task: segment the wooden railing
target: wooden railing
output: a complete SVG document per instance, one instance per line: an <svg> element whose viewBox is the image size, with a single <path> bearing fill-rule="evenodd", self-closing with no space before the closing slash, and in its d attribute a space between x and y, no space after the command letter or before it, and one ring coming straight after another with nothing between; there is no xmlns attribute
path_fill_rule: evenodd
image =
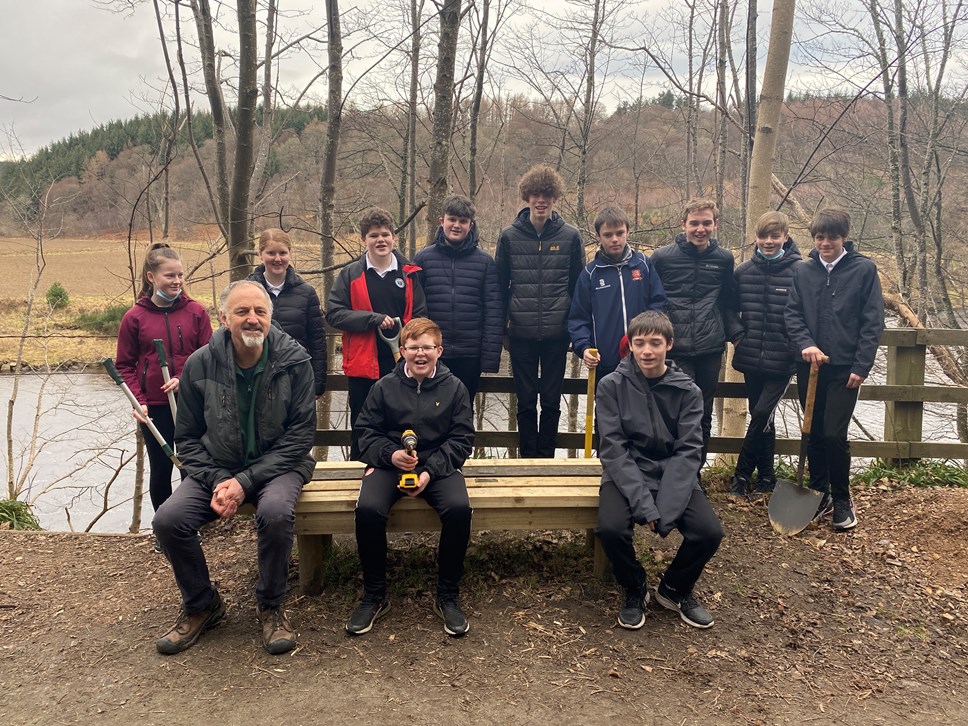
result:
<svg viewBox="0 0 968 726"><path fill-rule="evenodd" d="M928 346L968 346L968 330L926 329L886 329L879 344L887 349L886 384L864 384L860 390L860 400L885 402L883 441L852 440L851 447L853 456L899 460L927 458L944 459L968 459L968 443L923 441L924 403L968 404L968 387L925 385L925 374ZM519 435L512 431L479 430L476 436L476 446L515 449ZM513 380L508 376L489 376L482 377L480 391L490 393L509 393L513 391ZM321 446L349 446L349 430L320 430L316 434L316 445ZM712 436L708 448L713 453L738 453L742 443L741 437ZM584 432L560 432L558 438L558 449L583 449ZM716 393L719 398L745 398L744 383L719 382ZM584 395L588 386L584 379L565 378L563 393ZM777 454L797 454L799 447L799 439L777 439ZM346 391L346 376L329 374L328 391ZM796 399L797 387L794 379L784 397ZM955 436L953 415L951 437Z"/></svg>

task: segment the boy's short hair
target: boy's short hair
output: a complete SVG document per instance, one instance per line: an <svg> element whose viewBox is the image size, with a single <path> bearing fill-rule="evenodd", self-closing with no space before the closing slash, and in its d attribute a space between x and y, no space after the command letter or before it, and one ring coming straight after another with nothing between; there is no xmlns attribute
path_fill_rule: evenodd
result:
<svg viewBox="0 0 968 726"><path fill-rule="evenodd" d="M598 235L602 226L615 226L624 225L627 231L630 229L630 223L628 215L623 209L614 206L610 206L601 210L596 217L594 221L594 227L596 235Z"/></svg>
<svg viewBox="0 0 968 726"><path fill-rule="evenodd" d="M774 233L789 234L789 219L787 215L778 211L770 211L763 214L757 219L755 233L757 238L768 237Z"/></svg>
<svg viewBox="0 0 968 726"><path fill-rule="evenodd" d="M377 207L373 207L364 214L359 223L361 237L365 237L369 230L374 228L385 227L395 234L395 224L393 218L387 210Z"/></svg>
<svg viewBox="0 0 968 726"><path fill-rule="evenodd" d="M476 217L476 207L471 199L462 195L451 195L443 201L441 215L469 219L473 221Z"/></svg>
<svg viewBox="0 0 968 726"><path fill-rule="evenodd" d="M690 214L708 209L712 210L714 220L718 222L719 216L719 211L715 201L707 198L695 198L688 201L683 210L682 215L682 222L685 223Z"/></svg>
<svg viewBox="0 0 968 726"><path fill-rule="evenodd" d="M814 216L811 222L809 230L811 237L815 237L820 233L830 236L837 236L847 238L850 228L850 215L846 210L839 208L826 208L818 211Z"/></svg>
<svg viewBox="0 0 968 726"><path fill-rule="evenodd" d="M652 334L658 334L663 336L667 342L672 343L674 339L674 330L672 322L666 314L658 311L646 311L637 315L630 321L627 332L627 336L630 344L634 337Z"/></svg>
<svg viewBox="0 0 968 726"><path fill-rule="evenodd" d="M400 345L403 346L411 339L417 338L428 333L439 347L442 343L442 335L439 326L433 321L427 318L420 317L411 319L407 324L403 326L400 336Z"/></svg>
<svg viewBox="0 0 968 726"><path fill-rule="evenodd" d="M552 167L545 165L535 165L521 177L518 187L519 195L523 201L528 201L530 196L538 194L549 196L557 200L564 195L564 183L559 173Z"/></svg>

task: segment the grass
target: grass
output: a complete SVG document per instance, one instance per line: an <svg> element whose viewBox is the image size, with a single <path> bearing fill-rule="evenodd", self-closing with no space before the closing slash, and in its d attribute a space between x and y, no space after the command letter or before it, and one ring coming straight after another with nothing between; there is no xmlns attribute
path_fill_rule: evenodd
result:
<svg viewBox="0 0 968 726"><path fill-rule="evenodd" d="M968 469L947 460L921 460L909 464L897 466L884 461L876 461L863 471L853 477L853 483L872 484L882 480L889 480L916 487L944 486L949 487L968 488Z"/></svg>
<svg viewBox="0 0 968 726"><path fill-rule="evenodd" d="M28 504L22 501L5 499L0 501L0 528L6 528L18 530L40 530L41 526Z"/></svg>
<svg viewBox="0 0 968 726"><path fill-rule="evenodd" d="M130 307L126 305L110 305L104 308L83 312L75 317L74 322L77 327L96 333L113 336L117 335L122 317Z"/></svg>

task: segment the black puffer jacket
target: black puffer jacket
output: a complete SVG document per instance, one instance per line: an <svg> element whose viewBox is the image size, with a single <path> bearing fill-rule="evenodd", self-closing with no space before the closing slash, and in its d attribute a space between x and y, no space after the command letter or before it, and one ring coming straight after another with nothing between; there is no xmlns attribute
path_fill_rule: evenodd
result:
<svg viewBox="0 0 968 726"><path fill-rule="evenodd" d="M502 308L496 265L492 256L479 247L478 228L473 225L467 238L458 246L450 245L439 227L434 243L417 253L413 262L422 269L419 274L424 292L429 317L441 328L445 358L469 357L480 358L482 372L497 373L500 363L503 327Z"/></svg>
<svg viewBox="0 0 968 726"><path fill-rule="evenodd" d="M703 252L697 252L696 247L687 241L684 233L680 233L674 242L655 251L650 260L660 276L667 298L667 312L674 326L675 335L674 348L670 355L674 358L716 353L724 350L726 341L737 341L744 331L738 315L733 272L734 258L732 253L719 246L716 240L711 240Z"/></svg>
<svg viewBox="0 0 968 726"><path fill-rule="evenodd" d="M419 383L405 374L405 361L400 359L393 371L374 383L355 425L359 432L360 459L366 464L380 468L393 469L392 454L402 448L401 439L403 431L410 429L416 433L418 464L414 472L428 471L431 480L447 477L461 468L473 450L474 432L471 408L467 390L457 377L442 363L438 361L435 375Z"/></svg>
<svg viewBox="0 0 968 726"><path fill-rule="evenodd" d="M512 337L536 340L549 340L569 337L567 325L572 293L585 261L584 249L580 234L576 228L566 223L558 213L554 211L539 236L530 221L530 209L526 207L520 211L514 222L500 233L495 256L507 323L507 333Z"/></svg>
<svg viewBox="0 0 968 726"><path fill-rule="evenodd" d="M785 309L785 321L792 351L799 362L803 349L816 346L829 356L831 365L851 366L850 372L865 378L870 374L884 327L884 311L883 296L876 266L872 260L854 251L852 241L846 241L846 256L837 263L832 272L828 273L816 250L810 251L809 258L794 267L793 287Z"/></svg>
<svg viewBox="0 0 968 726"><path fill-rule="evenodd" d="M288 267L282 291L276 296L272 295L264 275L265 266L260 264L248 278L262 284L273 298L273 310L272 319L288 334L307 350L311 356L315 383L314 390L318 397L326 391L327 371L327 344L323 319L320 303L316 290L299 276L292 267Z"/></svg>
<svg viewBox="0 0 968 726"><path fill-rule="evenodd" d="M793 282L793 268L802 258L797 246L791 238L783 246L784 254L777 260L767 260L754 249L753 257L737 267L735 274L739 303L739 310L745 331L743 339L736 345L732 365L738 371L778 377L793 375L795 367L786 332L784 310Z"/></svg>

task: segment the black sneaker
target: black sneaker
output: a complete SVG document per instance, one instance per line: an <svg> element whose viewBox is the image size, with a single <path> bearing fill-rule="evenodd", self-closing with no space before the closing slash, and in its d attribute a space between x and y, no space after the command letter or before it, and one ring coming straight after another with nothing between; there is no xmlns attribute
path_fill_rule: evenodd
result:
<svg viewBox="0 0 968 726"><path fill-rule="evenodd" d="M644 624L646 620L646 616L645 609L649 601L649 594L647 590L644 594L639 589L629 589L625 591L625 597L621 608L618 615L618 625L623 628L634 630L640 629Z"/></svg>
<svg viewBox="0 0 968 726"><path fill-rule="evenodd" d="M465 635L469 630L469 624L466 617L460 607L458 597L455 593L445 595L438 595L433 604L433 611L444 620L444 632L451 636L458 637Z"/></svg>
<svg viewBox="0 0 968 726"><path fill-rule="evenodd" d="M833 505L833 515L832 526L834 530L841 531L846 531L856 527L858 520L855 506L851 497L847 499L835 501Z"/></svg>
<svg viewBox="0 0 968 726"><path fill-rule="evenodd" d="M153 539L153 552L157 554L163 554L163 549L159 540L155 536Z"/></svg>
<svg viewBox="0 0 968 726"><path fill-rule="evenodd" d="M365 594L361 602L345 626L346 631L353 635L361 635L370 631L375 621L387 613L390 607L389 599L385 596L374 596Z"/></svg>
<svg viewBox="0 0 968 726"><path fill-rule="evenodd" d="M769 495L774 491L776 483L775 477L759 477L755 488L750 495L751 499L761 499Z"/></svg>
<svg viewBox="0 0 968 726"><path fill-rule="evenodd" d="M729 495L732 498L736 500L745 500L750 483L749 478L736 474L731 479Z"/></svg>
<svg viewBox="0 0 968 726"><path fill-rule="evenodd" d="M834 511L834 503L830 493L824 492L817 510L814 516L814 520L818 520L833 515Z"/></svg>
<svg viewBox="0 0 968 726"><path fill-rule="evenodd" d="M681 619L687 624L694 627L703 629L711 627L714 623L713 617L691 594L684 596L677 596L661 582L656 590L656 599L663 607L679 613Z"/></svg>

